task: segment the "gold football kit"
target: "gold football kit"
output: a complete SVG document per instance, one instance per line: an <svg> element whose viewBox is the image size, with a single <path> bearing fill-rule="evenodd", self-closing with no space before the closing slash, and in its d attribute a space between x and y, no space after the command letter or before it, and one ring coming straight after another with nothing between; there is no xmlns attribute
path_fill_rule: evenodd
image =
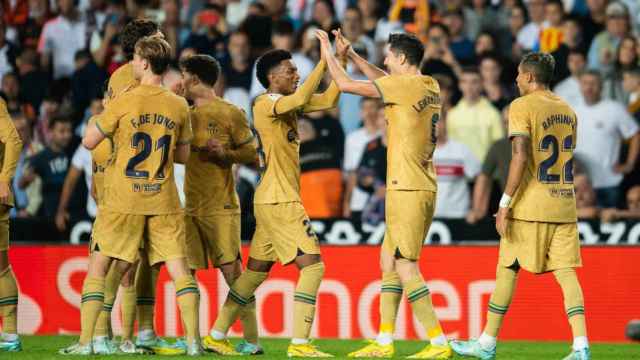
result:
<svg viewBox="0 0 640 360"><path fill-rule="evenodd" d="M214 267L235 261L240 255L240 208L232 168L233 163L248 163L256 160L256 150L251 130L244 112L232 104L220 98L215 98L210 103L190 109L193 133L193 140L191 144L191 153L185 169L185 214L187 251L189 264L192 269L206 269L210 261ZM225 149L224 158L210 158L206 143L211 139L217 139Z"/></svg>
<svg viewBox="0 0 640 360"><path fill-rule="evenodd" d="M254 124L257 134L259 164L261 175L254 198L254 211L256 219L256 230L251 243L250 256L258 260L271 261L279 260L283 265L292 262L301 250L304 254L319 254L320 250L317 237L313 231L308 217L301 203L300 192L300 168L299 153L300 141L298 136L297 121L298 113L302 113L323 110L335 107L339 96L339 90L333 82L323 94L313 94L320 82L326 68L326 62L321 61L294 94L286 96L268 93L258 96L253 105Z"/></svg>
<svg viewBox="0 0 640 360"><path fill-rule="evenodd" d="M11 180L15 173L16 168L22 149L22 142L18 133L7 111L6 103L0 98L0 181L8 183L11 189ZM10 190L8 199L5 203L0 203L0 251L8 250L9 245L9 214L10 210L14 205L14 200L12 192Z"/></svg>
<svg viewBox="0 0 640 360"><path fill-rule="evenodd" d="M105 170L104 199L99 219L101 232L94 233L94 240L105 255L132 262L136 259L137 252L146 237L150 264L186 256L184 246L184 219L173 174L174 154L176 146L190 143L192 135L189 111L186 100L159 86L139 85L124 96L119 96L108 105L97 121L98 129L114 140L115 152L112 164Z"/></svg>
<svg viewBox="0 0 640 360"><path fill-rule="evenodd" d="M528 271L536 273L581 266L580 249L577 228L576 206L573 183L573 152L575 148L577 121L575 113L564 101L549 91L537 91L512 101L509 112L509 137L524 136L530 138L532 158L525 169L521 183L513 198L510 216L513 220L500 244L500 265L507 267L517 262Z"/></svg>
<svg viewBox="0 0 640 360"><path fill-rule="evenodd" d="M429 76L419 75L387 75L375 80L374 83L383 99L387 126L388 145L387 150L387 172L385 210L386 231L382 247L383 251L411 260L418 260L425 239L431 223L435 207L436 177L432 159L436 141L435 126L440 116L441 107L438 82Z"/></svg>

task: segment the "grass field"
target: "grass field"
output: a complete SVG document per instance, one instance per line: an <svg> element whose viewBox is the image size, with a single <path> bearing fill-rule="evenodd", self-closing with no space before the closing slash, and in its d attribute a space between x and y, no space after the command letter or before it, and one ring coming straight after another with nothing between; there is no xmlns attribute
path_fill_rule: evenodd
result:
<svg viewBox="0 0 640 360"><path fill-rule="evenodd" d="M562 359L569 351L569 343L501 342L498 346L498 359L511 360L525 360ZM0 358L20 360L24 359L35 360L66 359L70 357L57 355L57 350L74 342L77 338L69 336L24 336L23 341L24 350L20 353L0 353ZM627 360L640 359L640 344L592 344L592 354L594 360ZM339 358L346 358L346 354L362 345L363 341L331 340L319 340L315 342L325 351L334 354ZM266 354L257 358L261 360L286 358L286 348L289 340L281 339L267 339L262 341ZM423 347L424 343L413 341L396 342L396 358L403 358L418 351ZM131 356L114 355L113 358L120 359L139 359L143 355ZM145 359L168 358L159 356L144 356ZM184 357L170 357L173 359L188 358ZM206 354L208 358L214 355ZM465 359L461 357L454 357L458 359Z"/></svg>

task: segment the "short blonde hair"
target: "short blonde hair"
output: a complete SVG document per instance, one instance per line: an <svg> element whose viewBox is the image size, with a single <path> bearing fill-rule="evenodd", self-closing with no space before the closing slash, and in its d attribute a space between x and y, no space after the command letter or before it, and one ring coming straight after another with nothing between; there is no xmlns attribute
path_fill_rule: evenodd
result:
<svg viewBox="0 0 640 360"><path fill-rule="evenodd" d="M162 75L167 69L171 60L171 48L168 42L161 38L154 36L148 36L137 41L134 53L149 62L152 72L157 75Z"/></svg>

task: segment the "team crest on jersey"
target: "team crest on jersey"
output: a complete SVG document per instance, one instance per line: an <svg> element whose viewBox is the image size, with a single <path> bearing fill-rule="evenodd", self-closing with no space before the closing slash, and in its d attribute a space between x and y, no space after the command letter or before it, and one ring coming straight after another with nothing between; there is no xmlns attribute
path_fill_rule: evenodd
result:
<svg viewBox="0 0 640 360"><path fill-rule="evenodd" d="M207 130L210 136L212 136L216 134L217 130L217 128L214 123L210 122L209 124L208 122Z"/></svg>

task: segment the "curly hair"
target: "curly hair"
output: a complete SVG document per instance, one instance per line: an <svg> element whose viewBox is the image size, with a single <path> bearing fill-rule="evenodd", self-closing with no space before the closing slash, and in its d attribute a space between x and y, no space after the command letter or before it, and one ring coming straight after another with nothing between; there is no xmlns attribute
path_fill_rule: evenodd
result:
<svg viewBox="0 0 640 360"><path fill-rule="evenodd" d="M125 25L120 36L120 41L122 45L123 51L128 61L134 58L133 57L136 43L142 38L156 34L159 30L158 25L153 21L146 19L138 19L132 21Z"/></svg>

